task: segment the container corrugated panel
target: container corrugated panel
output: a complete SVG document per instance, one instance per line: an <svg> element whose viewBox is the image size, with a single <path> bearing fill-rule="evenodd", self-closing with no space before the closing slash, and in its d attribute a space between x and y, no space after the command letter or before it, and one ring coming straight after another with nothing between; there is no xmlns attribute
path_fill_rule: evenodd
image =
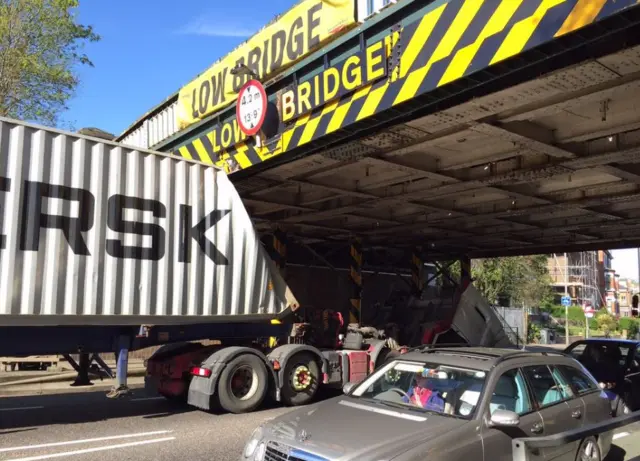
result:
<svg viewBox="0 0 640 461"><path fill-rule="evenodd" d="M212 167L150 151L134 150L122 145L0 118L0 325L129 325L258 320L276 317L295 302L259 240L239 196L225 174Z"/></svg>
<svg viewBox="0 0 640 461"><path fill-rule="evenodd" d="M147 122L145 121L140 126L130 133L119 142L124 145L129 146L141 149L146 149L149 147L148 143L147 126Z"/></svg>
<svg viewBox="0 0 640 461"><path fill-rule="evenodd" d="M148 147L152 147L163 141L173 135L178 131L178 127L176 117L176 112L177 102L174 102L155 115L145 122L147 125Z"/></svg>

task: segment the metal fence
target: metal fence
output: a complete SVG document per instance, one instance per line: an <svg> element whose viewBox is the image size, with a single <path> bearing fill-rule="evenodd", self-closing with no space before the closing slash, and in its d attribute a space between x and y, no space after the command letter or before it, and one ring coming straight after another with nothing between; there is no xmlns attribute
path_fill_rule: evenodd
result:
<svg viewBox="0 0 640 461"><path fill-rule="evenodd" d="M512 444L513 461L532 461L540 458L533 453L535 450L558 447L569 443L583 440L588 437L597 435L608 432L633 423L640 421L640 410L630 414L610 419L603 422L549 436L520 438L513 439Z"/></svg>
<svg viewBox="0 0 640 461"><path fill-rule="evenodd" d="M524 331L524 327L523 310L520 308L515 308L499 306L494 306L494 310L499 318L508 337L516 346L520 346L526 344L526 334Z"/></svg>

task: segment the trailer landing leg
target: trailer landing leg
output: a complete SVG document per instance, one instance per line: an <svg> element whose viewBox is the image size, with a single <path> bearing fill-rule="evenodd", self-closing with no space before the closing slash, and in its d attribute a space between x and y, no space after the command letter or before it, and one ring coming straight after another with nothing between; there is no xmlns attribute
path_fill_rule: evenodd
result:
<svg viewBox="0 0 640 461"><path fill-rule="evenodd" d="M118 343L117 361L116 368L116 384L106 396L113 399L122 397L130 394L131 390L127 385L128 361L128 353L130 345L130 337L122 336Z"/></svg>
<svg viewBox="0 0 640 461"><path fill-rule="evenodd" d="M75 368L77 372L76 380L69 386L75 387L84 386L89 386L93 385L89 378L89 370L91 361L89 354L84 352L80 352L79 357L79 362Z"/></svg>

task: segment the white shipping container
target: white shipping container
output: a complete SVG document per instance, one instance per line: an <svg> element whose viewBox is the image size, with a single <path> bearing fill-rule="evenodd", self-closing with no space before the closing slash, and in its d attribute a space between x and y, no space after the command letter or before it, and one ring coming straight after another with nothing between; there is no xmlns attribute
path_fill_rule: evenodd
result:
<svg viewBox="0 0 640 461"><path fill-rule="evenodd" d="M250 321L273 318L298 304L261 244L239 195L225 174L213 167L156 152L132 149L119 144L0 118L0 325L103 325L180 324L206 322Z"/></svg>

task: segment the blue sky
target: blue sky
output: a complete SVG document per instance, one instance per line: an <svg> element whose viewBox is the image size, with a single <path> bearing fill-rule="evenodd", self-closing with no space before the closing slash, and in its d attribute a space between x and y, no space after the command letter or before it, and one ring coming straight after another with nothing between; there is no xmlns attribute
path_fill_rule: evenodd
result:
<svg viewBox="0 0 640 461"><path fill-rule="evenodd" d="M94 68L84 66L79 70L81 81L76 97L69 103L70 110L62 117L77 129L92 126L118 134L148 110L158 104L217 60L262 27L275 16L289 9L296 0L246 0L240 1L218 0L207 1L185 0L81 0L78 15L79 23L92 25L102 38L100 42L86 45L85 51L95 64Z"/></svg>

